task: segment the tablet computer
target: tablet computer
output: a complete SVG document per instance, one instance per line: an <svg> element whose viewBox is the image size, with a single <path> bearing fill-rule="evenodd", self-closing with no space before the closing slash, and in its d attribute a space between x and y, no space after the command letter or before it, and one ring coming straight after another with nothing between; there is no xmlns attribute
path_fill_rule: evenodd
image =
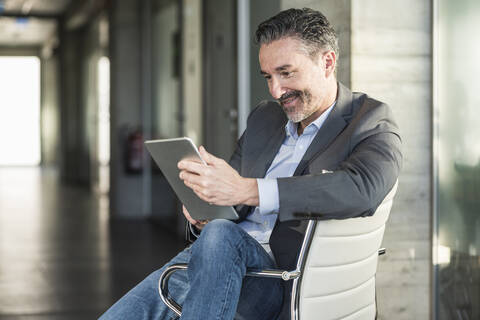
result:
<svg viewBox="0 0 480 320"><path fill-rule="evenodd" d="M211 205L198 197L193 190L187 187L179 177L180 171L177 166L178 162L184 159L191 159L206 164L201 157L198 150L191 139L186 137L180 138L145 141L145 146L158 166L175 192L177 196L186 208L193 219L200 220L211 220L220 218L225 219L234 220L238 219L238 215L232 206L223 206Z"/></svg>

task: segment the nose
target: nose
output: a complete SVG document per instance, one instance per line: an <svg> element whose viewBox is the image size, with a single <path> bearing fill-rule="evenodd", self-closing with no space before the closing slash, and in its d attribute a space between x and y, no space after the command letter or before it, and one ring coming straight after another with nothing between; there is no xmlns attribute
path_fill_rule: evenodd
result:
<svg viewBox="0 0 480 320"><path fill-rule="evenodd" d="M285 91L282 87L279 81L272 77L270 82L269 85L269 90L272 97L277 100L285 93Z"/></svg>

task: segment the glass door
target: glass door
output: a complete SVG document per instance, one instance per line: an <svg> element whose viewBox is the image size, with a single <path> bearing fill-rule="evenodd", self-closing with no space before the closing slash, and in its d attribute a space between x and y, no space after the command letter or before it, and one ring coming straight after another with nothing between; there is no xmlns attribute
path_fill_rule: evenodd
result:
<svg viewBox="0 0 480 320"><path fill-rule="evenodd" d="M434 300L436 319L480 319L480 138L480 101L478 79L480 71L480 43L472 35L480 31L480 2L476 0L436 0L435 5L434 36L434 128L435 198L433 251L434 263Z"/></svg>

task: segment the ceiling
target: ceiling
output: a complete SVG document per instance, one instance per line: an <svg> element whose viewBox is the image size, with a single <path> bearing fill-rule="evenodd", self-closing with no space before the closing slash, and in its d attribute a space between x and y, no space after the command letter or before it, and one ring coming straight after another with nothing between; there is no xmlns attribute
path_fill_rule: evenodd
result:
<svg viewBox="0 0 480 320"><path fill-rule="evenodd" d="M72 0L0 0L0 46L16 47L33 46L40 46L55 35L56 29L56 18L62 14L67 8Z"/></svg>

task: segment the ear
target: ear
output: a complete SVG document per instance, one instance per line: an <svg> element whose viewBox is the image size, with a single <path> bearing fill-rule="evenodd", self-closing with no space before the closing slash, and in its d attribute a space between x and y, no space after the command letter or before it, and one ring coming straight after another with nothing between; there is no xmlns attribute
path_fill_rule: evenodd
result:
<svg viewBox="0 0 480 320"><path fill-rule="evenodd" d="M334 74L335 69L336 65L336 55L334 51L328 51L324 53L322 58L325 66L325 77L327 77L327 78Z"/></svg>

